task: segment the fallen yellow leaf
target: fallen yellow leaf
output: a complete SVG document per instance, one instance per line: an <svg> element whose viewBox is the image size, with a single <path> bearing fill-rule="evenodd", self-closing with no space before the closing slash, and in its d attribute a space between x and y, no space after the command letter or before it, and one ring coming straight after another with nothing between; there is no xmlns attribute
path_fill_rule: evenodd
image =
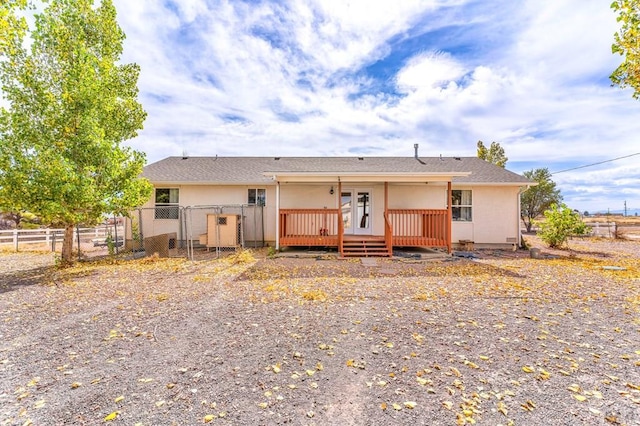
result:
<svg viewBox="0 0 640 426"><path fill-rule="evenodd" d="M205 415L203 419L204 422L207 423L211 422L215 417L215 415L211 414L207 414L209 415Z"/></svg>
<svg viewBox="0 0 640 426"><path fill-rule="evenodd" d="M124 396L120 396L116 398L115 398L114 402L117 403L118 403L124 400Z"/></svg>
<svg viewBox="0 0 640 426"><path fill-rule="evenodd" d="M429 383L429 380L421 378L422 377L417 377L416 379L420 385L424 386Z"/></svg>
<svg viewBox="0 0 640 426"><path fill-rule="evenodd" d="M581 389L579 385L577 384L572 384L567 388L570 390L576 393L580 393L581 391Z"/></svg>
<svg viewBox="0 0 640 426"><path fill-rule="evenodd" d="M507 416L508 410L507 412L506 406L502 401L498 402L497 407L498 411L502 413L505 416Z"/></svg>
<svg viewBox="0 0 640 426"><path fill-rule="evenodd" d="M118 410L107 415L104 419L105 422L110 421L112 421L117 418L117 417L119 413Z"/></svg>

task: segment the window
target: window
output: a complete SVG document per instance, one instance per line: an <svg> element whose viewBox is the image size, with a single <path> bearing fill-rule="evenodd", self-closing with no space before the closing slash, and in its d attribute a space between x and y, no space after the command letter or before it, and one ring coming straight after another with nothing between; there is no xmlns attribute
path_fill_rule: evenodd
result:
<svg viewBox="0 0 640 426"><path fill-rule="evenodd" d="M156 188L155 193L155 219L179 219L179 189L175 188Z"/></svg>
<svg viewBox="0 0 640 426"><path fill-rule="evenodd" d="M259 205L263 206L266 205L266 189L248 189L248 204L253 205Z"/></svg>
<svg viewBox="0 0 640 426"><path fill-rule="evenodd" d="M455 221L472 221L472 190L452 190L452 219Z"/></svg>

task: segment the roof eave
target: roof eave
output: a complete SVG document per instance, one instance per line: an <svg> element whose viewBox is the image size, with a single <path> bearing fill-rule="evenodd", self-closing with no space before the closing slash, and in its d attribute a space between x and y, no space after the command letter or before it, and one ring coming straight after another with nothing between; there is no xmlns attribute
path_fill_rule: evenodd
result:
<svg viewBox="0 0 640 426"><path fill-rule="evenodd" d="M285 183L290 182L382 182L436 182L440 181L444 182L449 181L455 177L465 177L470 175L470 172L434 172L428 173L406 172L387 172L383 173L361 172L335 172L264 172L263 175L270 178L274 181Z"/></svg>

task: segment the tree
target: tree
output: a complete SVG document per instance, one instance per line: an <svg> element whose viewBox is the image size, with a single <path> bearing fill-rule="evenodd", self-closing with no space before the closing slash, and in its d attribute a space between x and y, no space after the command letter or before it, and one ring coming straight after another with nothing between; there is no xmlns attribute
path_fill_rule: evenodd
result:
<svg viewBox="0 0 640 426"><path fill-rule="evenodd" d="M617 20L621 25L620 31L615 33L612 48L612 53L620 55L624 57L623 61L611 75L610 78L613 84L622 88L630 87L634 89L633 97L637 99L640 98L640 49L637 48L640 41L640 0L614 0L610 7L617 13Z"/></svg>
<svg viewBox="0 0 640 426"><path fill-rule="evenodd" d="M499 166L505 168L508 158L506 157L504 149L496 141L492 142L489 148L485 148L483 141L477 141L477 154L478 158L482 159L489 162Z"/></svg>
<svg viewBox="0 0 640 426"><path fill-rule="evenodd" d="M537 185L530 188L521 195L521 218L525 224L527 232L531 232L534 219L541 215L545 211L553 204L558 204L562 199L559 189L556 188L556 184L551 179L551 174L547 168L542 168L524 172L523 176L537 183Z"/></svg>
<svg viewBox="0 0 640 426"><path fill-rule="evenodd" d="M5 212L0 214L0 220L2 220L3 224L18 229L30 229L37 228L40 223L40 218L33 214L29 212Z"/></svg>
<svg viewBox="0 0 640 426"><path fill-rule="evenodd" d="M559 206L556 204L552 204L549 209L544 212L545 220L538 223L540 228L540 238L551 247L562 247L571 235L583 235L587 233L589 229L582 220L579 213L563 204Z"/></svg>
<svg viewBox="0 0 640 426"><path fill-rule="evenodd" d="M41 218L44 223L65 228L62 256L62 263L72 262L73 227L81 223L87 225L97 223L105 213L125 214L148 199L152 189L151 185L139 176L145 161L143 154L121 145L123 141L135 137L147 115L137 101L139 68L136 64L118 64L125 36L116 22L116 11L111 0L101 0L96 8L91 0L50 0L46 9L35 17L35 28L29 31L24 20L17 18L18 9L25 6L24 0L4 0L0 6L1 36L10 38L0 43L0 78L3 94L9 106L0 110L0 211L29 211ZM25 38L30 35L30 48L26 48Z"/></svg>

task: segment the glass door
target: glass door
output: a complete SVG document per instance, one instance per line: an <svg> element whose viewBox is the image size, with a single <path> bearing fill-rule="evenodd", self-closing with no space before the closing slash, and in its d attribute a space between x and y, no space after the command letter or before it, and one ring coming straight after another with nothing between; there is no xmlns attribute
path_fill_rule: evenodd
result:
<svg viewBox="0 0 640 426"><path fill-rule="evenodd" d="M341 211L344 230L344 234L371 234L371 194L369 190L344 189L341 194Z"/></svg>

